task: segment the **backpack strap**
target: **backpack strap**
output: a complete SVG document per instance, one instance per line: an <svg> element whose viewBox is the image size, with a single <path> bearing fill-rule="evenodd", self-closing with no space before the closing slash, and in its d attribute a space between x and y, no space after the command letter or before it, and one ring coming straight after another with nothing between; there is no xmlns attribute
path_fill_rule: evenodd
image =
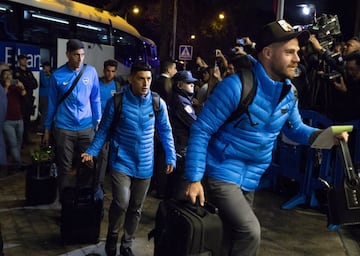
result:
<svg viewBox="0 0 360 256"><path fill-rule="evenodd" d="M121 84L121 83L117 77L115 77L114 81L116 86L116 90L117 92L121 92L123 91L125 86Z"/></svg>
<svg viewBox="0 0 360 256"><path fill-rule="evenodd" d="M71 87L66 91L58 101L55 107L55 109L54 113L56 114L57 110L59 106L71 93L76 86L82 75L86 68L87 64L84 63L82 68L78 74L75 79L72 83Z"/></svg>
<svg viewBox="0 0 360 256"><path fill-rule="evenodd" d="M160 111L160 95L158 93L151 91L152 97L152 101L153 109L155 113L155 117L157 117L157 116Z"/></svg>
<svg viewBox="0 0 360 256"><path fill-rule="evenodd" d="M250 116L248 112L248 107L252 102L255 96L257 87L254 81L254 75L251 69L245 68L241 68L237 73L242 83L242 88L241 97L237 108L226 121L225 123L227 123L235 120L241 116L242 114L247 113L249 117Z"/></svg>
<svg viewBox="0 0 360 256"><path fill-rule="evenodd" d="M120 120L120 116L122 109L122 102L123 92L118 92L120 93L115 93L113 97L114 105L114 114L110 128L108 134L108 139L113 135Z"/></svg>

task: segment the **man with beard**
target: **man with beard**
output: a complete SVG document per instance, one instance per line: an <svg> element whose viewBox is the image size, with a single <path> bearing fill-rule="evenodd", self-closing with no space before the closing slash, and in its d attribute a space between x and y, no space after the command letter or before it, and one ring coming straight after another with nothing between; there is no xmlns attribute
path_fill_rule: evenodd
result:
<svg viewBox="0 0 360 256"><path fill-rule="evenodd" d="M310 145L321 131L317 129L304 124L299 113L297 97L291 82L300 59L298 55L299 46L307 42L310 34L306 31L297 32L284 20L280 20L265 25L261 30L257 42L258 60L249 56L252 63L252 69L257 89L252 102L244 113L232 121L227 121L232 114L237 108L240 101L243 86L238 75L234 74L221 81L215 88L191 127L190 136L186 154L185 175L190 183L187 189L187 195L194 204L198 198L201 205L204 205L205 198L202 180L205 185L207 200L217 207L225 228L229 230L226 238L229 242L228 252L221 254L235 256L243 255L249 256L256 255L260 245L261 235L260 224L252 208L253 195L259 184L261 177L271 163L272 152L277 137L281 130L288 138L301 144ZM348 133L341 133L339 137L347 139Z"/></svg>

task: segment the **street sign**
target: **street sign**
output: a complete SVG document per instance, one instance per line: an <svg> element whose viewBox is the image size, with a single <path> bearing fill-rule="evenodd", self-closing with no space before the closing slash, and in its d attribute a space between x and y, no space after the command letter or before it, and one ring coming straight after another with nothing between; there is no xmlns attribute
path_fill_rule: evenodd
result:
<svg viewBox="0 0 360 256"><path fill-rule="evenodd" d="M179 48L179 60L192 60L193 48L192 46L188 45L180 45Z"/></svg>

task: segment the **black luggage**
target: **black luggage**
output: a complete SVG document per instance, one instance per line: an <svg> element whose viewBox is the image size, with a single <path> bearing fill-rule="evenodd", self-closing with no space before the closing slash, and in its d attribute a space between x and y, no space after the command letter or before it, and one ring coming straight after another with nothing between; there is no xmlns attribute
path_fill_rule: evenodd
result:
<svg viewBox="0 0 360 256"><path fill-rule="evenodd" d="M190 203L173 199L169 199L160 202L157 212L156 217L155 229L149 233L149 239L154 236L154 256L166 256L170 255L175 256L203 256L207 255L215 256L220 255L221 251L222 237L223 230L221 221L217 213L217 209L213 206L207 205L203 207L191 205Z"/></svg>
<svg viewBox="0 0 360 256"><path fill-rule="evenodd" d="M76 187L65 187L61 193L60 201L62 206L61 209L61 235L62 239L65 244L84 243L98 243L101 223L103 216L103 206L104 194L102 188L97 183L97 174L95 165L91 166L82 163L76 171ZM87 181L90 174L92 176L92 180L90 183L86 182L81 182L81 177L85 176Z"/></svg>
<svg viewBox="0 0 360 256"><path fill-rule="evenodd" d="M26 175L25 195L26 199L26 204L30 205L49 204L53 203L55 201L57 194L57 169L56 165L53 161L53 155L51 147L42 147L37 151L33 151L31 155L32 160L32 164L27 168Z"/></svg>
<svg viewBox="0 0 360 256"><path fill-rule="evenodd" d="M341 186L335 187L330 187L328 194L328 204L329 208L328 215L328 222L329 226L334 225L347 225L360 224L360 177L358 171L354 168L348 146L344 140L340 140L340 152L341 158L343 162L344 176L344 180Z"/></svg>

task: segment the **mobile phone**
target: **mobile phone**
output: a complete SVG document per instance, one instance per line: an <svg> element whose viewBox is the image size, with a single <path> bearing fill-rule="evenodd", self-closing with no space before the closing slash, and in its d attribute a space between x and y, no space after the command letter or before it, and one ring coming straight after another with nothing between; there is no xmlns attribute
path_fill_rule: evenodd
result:
<svg viewBox="0 0 360 256"><path fill-rule="evenodd" d="M245 39L243 38L237 38L236 40L236 44L244 46L245 44Z"/></svg>
<svg viewBox="0 0 360 256"><path fill-rule="evenodd" d="M12 85L16 85L18 83L18 79L12 79L11 82Z"/></svg>

